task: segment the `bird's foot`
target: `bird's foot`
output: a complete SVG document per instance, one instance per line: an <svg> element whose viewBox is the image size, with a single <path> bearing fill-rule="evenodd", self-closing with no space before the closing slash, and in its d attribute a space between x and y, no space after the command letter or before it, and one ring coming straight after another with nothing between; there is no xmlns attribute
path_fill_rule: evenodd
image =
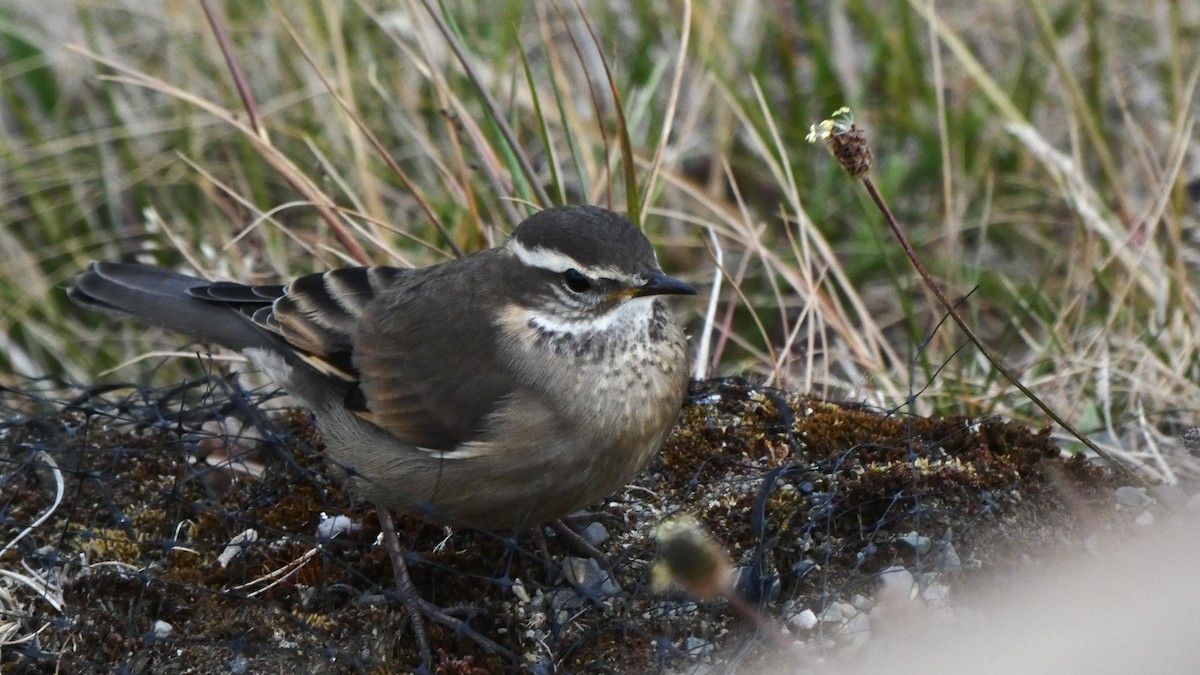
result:
<svg viewBox="0 0 1200 675"><path fill-rule="evenodd" d="M464 614L468 617L474 613L473 609L467 607L441 608L426 600L417 592L408 572L404 557L390 512L380 507L378 511L385 546L392 561L398 594L411 620L414 634L417 639L423 665L427 671L432 668L432 657L425 620L443 625L472 640L486 651L516 661L515 655L452 614Z"/></svg>

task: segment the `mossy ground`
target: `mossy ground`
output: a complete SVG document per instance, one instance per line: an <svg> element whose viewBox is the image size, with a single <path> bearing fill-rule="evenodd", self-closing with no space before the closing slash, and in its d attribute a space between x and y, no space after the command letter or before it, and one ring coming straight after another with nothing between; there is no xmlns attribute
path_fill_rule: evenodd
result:
<svg viewBox="0 0 1200 675"><path fill-rule="evenodd" d="M578 555L548 531L544 547L529 533L453 532L405 518L399 521L419 592L441 606L470 607L471 625L518 655L533 655L562 672L655 672L679 667L697 657L683 653L689 637L714 647L705 660L736 653L743 667L778 647L724 600L694 601L678 591L653 592L649 579L656 555L652 529L672 514L690 513L722 545L734 566L754 571L743 591L769 621L785 622L784 607L821 609L832 601L874 593L877 572L894 564L937 575L950 586L979 586L1020 560L1051 555L1080 541L1086 529L1112 523L1114 475L1080 457L1064 457L1044 429L1029 429L997 419L923 418L818 400L733 379L694 383L677 429L652 465L595 514L610 535L599 547L611 562L622 593L606 598L573 590L558 574L563 555ZM51 456L66 478L61 505L0 560L5 569L38 569L61 594L57 604L30 598L20 623L26 630L44 626L36 640L4 650L4 670L83 672L121 667L131 672L396 671L419 663L411 628L394 597L391 567L381 547L373 508L344 493L321 457L319 436L302 410L256 411L209 383L196 383L200 403L156 400L145 392L80 395L69 407L25 405L6 427L2 540L9 541L54 503L55 479L39 451ZM240 414L258 429L251 462L263 468L259 480L196 462L214 442L198 433L204 420ZM430 626L438 673L504 672L515 665L440 627ZM913 535L952 544L962 564L949 571L920 556L903 539ZM321 513L349 515L356 528L332 540L319 540L315 531ZM223 567L217 560L230 542L249 529L258 537Z"/></svg>

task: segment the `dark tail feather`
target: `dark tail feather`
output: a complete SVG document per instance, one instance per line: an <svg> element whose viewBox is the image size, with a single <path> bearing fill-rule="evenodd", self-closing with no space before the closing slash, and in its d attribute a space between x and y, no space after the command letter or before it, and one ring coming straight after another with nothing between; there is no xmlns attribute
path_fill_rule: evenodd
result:
<svg viewBox="0 0 1200 675"><path fill-rule="evenodd" d="M277 339L252 323L244 314L224 303L202 300L189 293L191 289L211 285L207 280L144 265L107 262L93 262L68 291L69 298L77 305L115 316L182 333L201 341L217 343L236 350L252 347L278 347Z"/></svg>

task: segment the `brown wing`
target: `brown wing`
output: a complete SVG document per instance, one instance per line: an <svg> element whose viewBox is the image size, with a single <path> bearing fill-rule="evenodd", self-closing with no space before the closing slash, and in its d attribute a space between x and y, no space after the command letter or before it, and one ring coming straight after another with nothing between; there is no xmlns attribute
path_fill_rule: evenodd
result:
<svg viewBox="0 0 1200 675"><path fill-rule="evenodd" d="M416 270L391 279L389 287L372 302L358 324L351 354L371 421L411 443L430 449L451 450L460 443L476 439L484 430L488 418L513 391L513 378L498 364L496 330L492 320L504 299L497 291L500 253L493 249L449 264Z"/></svg>
<svg viewBox="0 0 1200 675"><path fill-rule="evenodd" d="M362 417L416 446L446 451L481 434L487 418L511 391L512 381L497 366L492 313L485 309L499 300L495 293L496 274L487 274L487 260L496 254L489 251L445 265L409 270L382 266L347 268L300 277L287 286L246 286L222 281L190 290L193 296L235 307L259 326L283 338L298 357L321 374L350 386L344 402Z"/></svg>

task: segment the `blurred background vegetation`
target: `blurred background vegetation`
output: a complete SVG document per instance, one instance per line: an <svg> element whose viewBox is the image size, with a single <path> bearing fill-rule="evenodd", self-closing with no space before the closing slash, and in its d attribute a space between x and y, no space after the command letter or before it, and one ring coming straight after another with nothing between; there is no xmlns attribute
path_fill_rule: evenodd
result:
<svg viewBox="0 0 1200 675"><path fill-rule="evenodd" d="M1106 446L1167 479L1196 469L1177 437L1200 416L1200 299L1197 294L1197 75L1200 64L1200 4L1186 0L1112 0L939 3L922 0L569 2L246 2L213 4L254 106L244 104L214 30L196 1L17 0L0 6L0 368L4 384L42 374L77 382L171 378L205 365L194 357L164 362L157 349L196 353L183 339L75 311L62 290L90 259L135 257L217 278L270 281L356 261L421 266L497 243L524 216L549 203L592 201L629 213L652 235L665 269L704 290L697 301L677 303L694 339L697 374L747 374L776 385L923 413L1002 414L1041 425L1044 418L949 326L861 189L822 149L803 140L811 125L848 104L875 150L874 178L925 262L983 337L1038 394Z"/></svg>

